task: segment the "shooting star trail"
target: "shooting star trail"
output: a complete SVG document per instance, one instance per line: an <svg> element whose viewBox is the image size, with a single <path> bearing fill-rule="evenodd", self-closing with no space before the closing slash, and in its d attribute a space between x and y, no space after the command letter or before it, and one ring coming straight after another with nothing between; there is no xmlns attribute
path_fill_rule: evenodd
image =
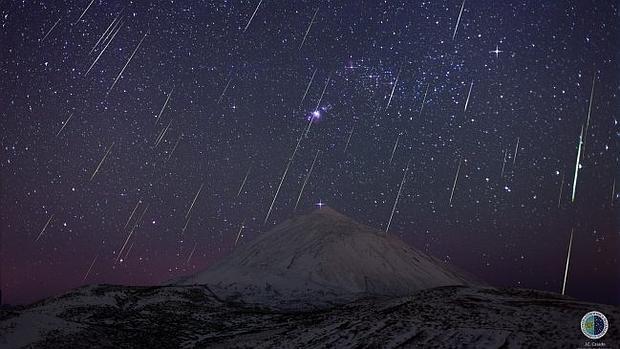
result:
<svg viewBox="0 0 620 349"><path fill-rule="evenodd" d="M237 197L239 197L245 185L249 175L251 171L251 167L249 167L243 180L237 194Z"/></svg>
<svg viewBox="0 0 620 349"><path fill-rule="evenodd" d="M202 183L193 200L192 203L185 216L185 218L188 218L189 215L200 193L204 185L204 183Z"/></svg>
<svg viewBox="0 0 620 349"><path fill-rule="evenodd" d="M306 176L302 186L295 205L294 210L296 210L300 201L301 198L306 185L311 175L320 151L318 149L317 152L314 158L310 168Z"/></svg>
<svg viewBox="0 0 620 349"><path fill-rule="evenodd" d="M463 0L463 1L459 14L454 30L453 35L453 40L455 39L461 18L464 9L465 1L466 0Z"/></svg>
<svg viewBox="0 0 620 349"><path fill-rule="evenodd" d="M243 31L245 33L248 28L250 25L260 6L263 0L260 0L251 17L248 22Z"/></svg>
<svg viewBox="0 0 620 349"><path fill-rule="evenodd" d="M470 84L470 86L466 100L464 107L464 112L466 112L469 103L471 92L472 92L473 84L473 80Z"/></svg>
<svg viewBox="0 0 620 349"><path fill-rule="evenodd" d="M103 54L114 39L115 37L122 28L123 23L125 22L121 22L118 26L113 29L114 32L109 40L104 47L99 53L84 75L86 77Z"/></svg>
<svg viewBox="0 0 620 349"><path fill-rule="evenodd" d="M317 113L327 88L331 80L331 74L330 74L327 79L326 83L323 89L319 99L316 107L315 108L313 115L311 115L309 119L309 123L304 136L307 137L311 126L314 120L314 113Z"/></svg>
<svg viewBox="0 0 620 349"><path fill-rule="evenodd" d="M425 102L430 85L430 83L428 83L427 86L423 99L419 114L419 117L421 117Z"/></svg>
<svg viewBox="0 0 620 349"><path fill-rule="evenodd" d="M585 127L584 140L583 139L584 146L585 146L590 120L592 107L593 101L594 90L596 75L596 73L595 73L592 80L592 84L590 97L588 111Z"/></svg>
<svg viewBox="0 0 620 349"><path fill-rule="evenodd" d="M391 155L389 162L390 166L392 162L396 151L398 146L400 136L402 135L399 133L395 142Z"/></svg>
<svg viewBox="0 0 620 349"><path fill-rule="evenodd" d="M51 214L49 218L39 234L35 240L35 242L37 242L43 234L47 228L54 216L54 214Z"/></svg>
<svg viewBox="0 0 620 349"><path fill-rule="evenodd" d="M583 142L584 126L582 125L580 134L579 139L578 149L576 161L574 177L572 191L572 197L571 201L574 202L575 200L576 187L577 183L579 169L580 165L581 151Z"/></svg>
<svg viewBox="0 0 620 349"><path fill-rule="evenodd" d="M389 230L398 202L402 191L403 186L405 182L406 176L408 172L410 160L407 165L401 182L395 200L395 202L392 209L391 214L386 227L385 233L387 234Z"/></svg>
<svg viewBox="0 0 620 349"><path fill-rule="evenodd" d="M389 107L392 99L396 88L399 80L400 72L401 74L402 64L400 68L399 66L399 70L395 79L395 81L392 87L392 88L388 102L385 109L386 111Z"/></svg>
<svg viewBox="0 0 620 349"><path fill-rule="evenodd" d="M192 250L187 259L186 264L190 264L189 263L197 247L197 243L196 242Z"/></svg>
<svg viewBox="0 0 620 349"><path fill-rule="evenodd" d="M245 228L244 223L244 221L241 225L241 226L239 230L235 241L234 246L236 246L238 242L241 235L242 230Z"/></svg>
<svg viewBox="0 0 620 349"><path fill-rule="evenodd" d="M347 141L345 145L344 151L345 155L348 148L349 144L353 134L355 126L352 126L352 128L347 139Z"/></svg>
<svg viewBox="0 0 620 349"><path fill-rule="evenodd" d="M72 24L75 25L79 22L89 9L94 2L96 0L91 0L91 1L88 5L84 10L78 19Z"/></svg>
<svg viewBox="0 0 620 349"><path fill-rule="evenodd" d="M515 148L515 151L513 159L513 167L515 164L519 148L519 143L520 139L518 136Z"/></svg>
<svg viewBox="0 0 620 349"><path fill-rule="evenodd" d="M312 25L313 25L314 21L319 9L319 7L317 7L311 21L310 22L298 50L301 50L305 42L307 36L310 30Z"/></svg>
<svg viewBox="0 0 620 349"><path fill-rule="evenodd" d="M175 88L175 86L173 85L160 111L156 117L155 124L156 126L157 124L159 119L163 113L168 103Z"/></svg>
<svg viewBox="0 0 620 349"><path fill-rule="evenodd" d="M459 176L461 166L462 162L462 158L461 158L458 165L451 193L449 202L449 206L452 207L452 202L453 196L455 189Z"/></svg>
<svg viewBox="0 0 620 349"><path fill-rule="evenodd" d="M111 146L110 146L101 160L93 173L90 178L89 182L92 181L92 180L98 172L101 166L107 157L111 150L114 144L114 142L112 142Z"/></svg>
<svg viewBox="0 0 620 349"><path fill-rule="evenodd" d="M224 96L232 80L232 76L228 81L219 98L216 104L219 104Z"/></svg>
<svg viewBox="0 0 620 349"><path fill-rule="evenodd" d="M135 230L141 222L144 216L148 209L150 204L147 204L141 215L139 217L135 222L127 237L122 246L118 254L115 262L117 262L121 259L122 253L124 250L128 242L132 236L135 231Z"/></svg>
<svg viewBox="0 0 620 349"><path fill-rule="evenodd" d="M169 155L166 161L169 161L177 148L178 145L183 135L182 133L178 138Z"/></svg>
<svg viewBox="0 0 620 349"><path fill-rule="evenodd" d="M562 177L561 182L559 193L558 202L558 208L562 207L561 206L561 201L562 197L563 189L565 178L565 173L562 173Z"/></svg>
<svg viewBox="0 0 620 349"><path fill-rule="evenodd" d="M168 124L162 132L159 137L157 141L156 142L155 147L157 147L164 138L171 124L174 119L170 119L169 123Z"/></svg>
<svg viewBox="0 0 620 349"><path fill-rule="evenodd" d="M83 278L83 282L86 281L86 280L90 273L98 257L98 255L96 255L91 263L89 268L87 272L86 273Z"/></svg>
<svg viewBox="0 0 620 349"><path fill-rule="evenodd" d="M571 253L573 237L574 227L571 231L569 243L567 256L566 261L564 276L563 281L562 291L562 295L565 295L565 291L567 278L569 267Z"/></svg>
<svg viewBox="0 0 620 349"><path fill-rule="evenodd" d="M124 257L122 258L125 263L128 259L129 255L132 250L135 243L135 239L131 244L127 250L127 252L126 252Z"/></svg>
<svg viewBox="0 0 620 349"><path fill-rule="evenodd" d="M616 183L616 179L614 178L612 186L612 189L611 194L612 192L610 204L613 208L613 206L615 199L615 191Z"/></svg>
<svg viewBox="0 0 620 349"><path fill-rule="evenodd" d="M131 55L117 76L110 88L107 92L106 95L108 95L112 90L133 58L148 34L149 33L145 33L145 34L133 51Z"/></svg>
<svg viewBox="0 0 620 349"><path fill-rule="evenodd" d="M185 233L186 230L189 223L191 219L191 214L190 217L187 218L183 228L182 228L181 232L182 234Z"/></svg>
<svg viewBox="0 0 620 349"><path fill-rule="evenodd" d="M499 175L501 179L502 178L504 177L504 170L506 167L506 158L508 155L508 149L504 149L503 154L504 152L504 161L502 163L502 173Z"/></svg>
<svg viewBox="0 0 620 349"><path fill-rule="evenodd" d="M54 24L46 33L40 41L42 43L50 34L61 20L62 18L62 17L58 19Z"/></svg>
<svg viewBox="0 0 620 349"><path fill-rule="evenodd" d="M69 117L66 120L62 125L59 131L57 132L56 136L57 138L66 126L72 117L73 115L73 113L70 113Z"/></svg>
<svg viewBox="0 0 620 349"><path fill-rule="evenodd" d="M278 195L285 178L288 172L292 160L287 162L288 163L282 176L277 189L265 218L264 223L262 224L266 224L272 211L273 207Z"/></svg>
<svg viewBox="0 0 620 349"><path fill-rule="evenodd" d="M304 101L311 86L316 73L318 69L319 68L315 68L315 69L308 84L303 96L298 107L299 108L301 107Z"/></svg>
<svg viewBox="0 0 620 349"><path fill-rule="evenodd" d="M141 202L139 199L135 206L130 215L123 229L126 229L131 220L131 219L135 213L138 207Z"/></svg>
<svg viewBox="0 0 620 349"><path fill-rule="evenodd" d="M108 35L107 34L112 31L113 31L116 26L116 23L122 13L122 10L113 20L102 34L98 40L93 46L89 52L89 56L96 49L103 39L105 36L107 39Z"/></svg>

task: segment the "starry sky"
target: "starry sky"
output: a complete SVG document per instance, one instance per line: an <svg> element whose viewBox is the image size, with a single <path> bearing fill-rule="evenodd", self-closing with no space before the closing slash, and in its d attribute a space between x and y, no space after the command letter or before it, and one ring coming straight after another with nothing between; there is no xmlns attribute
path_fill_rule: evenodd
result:
<svg viewBox="0 0 620 349"><path fill-rule="evenodd" d="M307 213L323 203L365 224L385 230L394 209L388 232L496 286L533 288L561 292L569 240L573 236L566 295L590 301L619 304L620 286L619 138L618 4L614 1L359 1L103 1L18 1L0 0L0 111L2 152L0 206L2 303L24 304L89 283L154 284L204 269L241 244L296 213Z"/></svg>

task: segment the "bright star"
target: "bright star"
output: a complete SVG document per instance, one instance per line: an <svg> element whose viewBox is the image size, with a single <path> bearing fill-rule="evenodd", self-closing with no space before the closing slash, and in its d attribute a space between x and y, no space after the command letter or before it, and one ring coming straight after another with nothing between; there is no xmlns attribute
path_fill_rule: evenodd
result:
<svg viewBox="0 0 620 349"><path fill-rule="evenodd" d="M496 49L491 51L488 52L490 53L494 53L496 56L497 59L499 57L499 53L503 52L505 51L499 50L498 44L497 46L496 44Z"/></svg>

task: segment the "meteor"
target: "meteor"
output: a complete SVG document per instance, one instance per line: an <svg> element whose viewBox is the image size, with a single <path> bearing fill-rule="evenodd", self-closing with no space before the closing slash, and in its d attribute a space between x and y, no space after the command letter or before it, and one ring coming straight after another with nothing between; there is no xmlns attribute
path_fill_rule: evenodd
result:
<svg viewBox="0 0 620 349"><path fill-rule="evenodd" d="M73 113L70 113L69 117L66 120L62 125L59 131L57 132L56 136L57 138L66 126L72 117L73 115Z"/></svg>
<svg viewBox="0 0 620 349"><path fill-rule="evenodd" d="M197 245L197 244L196 242L193 248L193 249L189 255L187 259L186 264L189 264L190 260L192 257L196 249Z"/></svg>
<svg viewBox="0 0 620 349"><path fill-rule="evenodd" d="M96 255L93 260L88 270L84 276L83 279L83 281L85 281L90 273L98 257L98 255Z"/></svg>
<svg viewBox="0 0 620 349"><path fill-rule="evenodd" d="M135 213L138 207L141 202L139 199L135 206L128 219L123 229L126 229L128 225L131 220L131 219Z"/></svg>
<svg viewBox="0 0 620 349"><path fill-rule="evenodd" d="M453 196L459 175L460 170L462 162L462 158L459 162L456 173L452 189L449 202L450 207L452 207L451 201L452 203Z"/></svg>
<svg viewBox="0 0 620 349"><path fill-rule="evenodd" d="M515 151L513 159L513 167L515 164L519 148L519 143L520 139L518 136L515 148Z"/></svg>
<svg viewBox="0 0 620 349"><path fill-rule="evenodd" d="M118 253L116 261L117 263L120 259L122 254L128 242L132 236L135 230L142 220L145 214L148 209L150 204L147 204L144 210L137 220L135 222L126 239L119 252Z"/></svg>
<svg viewBox="0 0 620 349"><path fill-rule="evenodd" d="M430 83L428 83L427 86L423 99L419 114L419 117L421 117L425 101L427 96L428 90L430 86Z"/></svg>
<svg viewBox="0 0 620 349"><path fill-rule="evenodd" d="M108 149L103 157L99 163L97 167L91 176L89 181L93 181L92 180L98 172L101 166L107 157L111 150L114 144L114 142L113 141L111 145Z"/></svg>
<svg viewBox="0 0 620 349"><path fill-rule="evenodd" d="M239 230L235 241L234 246L236 246L238 242L241 235L242 230L245 228L244 223L244 221L241 225L241 226Z"/></svg>
<svg viewBox="0 0 620 349"><path fill-rule="evenodd" d="M307 174L299 194L295 205L294 210L296 210L300 201L300 199L302 195L306 185L311 175L316 161L320 151L318 149L317 152L312 163L310 168Z"/></svg>
<svg viewBox="0 0 620 349"><path fill-rule="evenodd" d="M402 67L402 64L400 68L399 66L399 70L395 79L395 81L393 85L387 105L385 109L387 110L389 107L396 87L398 83L398 82Z"/></svg>
<svg viewBox="0 0 620 349"><path fill-rule="evenodd" d="M181 233L184 233L186 230L188 225L191 218L191 216L187 218L184 226L182 229Z"/></svg>
<svg viewBox="0 0 620 349"><path fill-rule="evenodd" d="M331 79L331 74L330 74L327 79L326 83L323 89L313 114L310 118L308 126L305 133L305 137L307 137L311 126L314 120L314 114L318 112L321 102L328 86Z"/></svg>
<svg viewBox="0 0 620 349"><path fill-rule="evenodd" d="M80 16L74 24L73 22L73 25L77 24L82 18L89 9L94 2L96 0L91 0L91 1L88 5L84 10Z"/></svg>
<svg viewBox="0 0 620 349"><path fill-rule="evenodd" d="M574 177L572 191L572 202L576 201L575 200L576 187L578 176L579 169L580 165L581 150L582 148L584 131L584 127L582 124L581 131L579 138L578 149L576 161Z"/></svg>
<svg viewBox="0 0 620 349"><path fill-rule="evenodd" d="M305 42L307 36L309 32L317 14L319 9L319 7L317 7L311 21L310 22L298 50L301 50Z"/></svg>
<svg viewBox="0 0 620 349"><path fill-rule="evenodd" d="M316 73L318 69L319 68L315 68L315 69L308 84L304 94L301 100L298 108L300 108L302 106L303 102L305 99L310 88Z"/></svg>
<svg viewBox="0 0 620 349"><path fill-rule="evenodd" d="M500 177L502 177L503 178L505 170L505 167L507 155L507 149L503 151L504 154L502 168Z"/></svg>
<svg viewBox="0 0 620 349"><path fill-rule="evenodd" d="M472 92L473 84L473 80L470 84L469 92L468 93L464 108L464 112L466 112L469 103L471 92Z"/></svg>
<svg viewBox="0 0 620 349"><path fill-rule="evenodd" d="M118 32L122 29L122 25L125 23L121 21L119 25L112 29L114 32L109 40L104 47L99 53L96 58L85 73L84 76L87 76L94 66L98 61L102 55L106 50L110 44L114 39Z"/></svg>
<svg viewBox="0 0 620 349"><path fill-rule="evenodd" d="M399 141L399 139L401 134L399 133L397 137L396 141L393 148L389 162L389 164L391 164L393 160L393 158L395 154Z"/></svg>
<svg viewBox="0 0 620 349"><path fill-rule="evenodd" d="M188 218L189 215L200 193L204 185L204 183L202 183L193 200L185 216L185 218Z"/></svg>
<svg viewBox="0 0 620 349"><path fill-rule="evenodd" d="M175 144L168 157L166 161L169 161L171 157L176 149L181 139L182 135L182 133L178 138Z"/></svg>
<svg viewBox="0 0 620 349"><path fill-rule="evenodd" d="M219 98L216 104L219 104L224 96L232 80L232 76L228 81Z"/></svg>
<svg viewBox="0 0 620 349"><path fill-rule="evenodd" d="M50 223L52 219L54 216L54 214L51 214L49 218L39 234L35 240L35 242L39 240L42 235Z"/></svg>
<svg viewBox="0 0 620 349"><path fill-rule="evenodd" d="M562 291L562 295L566 294L565 293L565 290L567 278L569 267L571 252L573 237L574 227L571 231L569 243L567 256L566 261L564 276L563 281Z"/></svg>
<svg viewBox="0 0 620 349"><path fill-rule="evenodd" d="M406 176L408 172L409 166L409 162L408 162L398 191L395 200L391 213L390 217L387 224L385 232L387 234L397 206L402 190L403 186L405 182Z"/></svg>
<svg viewBox="0 0 620 349"><path fill-rule="evenodd" d="M351 138L353 134L354 128L354 126L352 126L352 128L350 132L344 149L344 153L346 153L346 151L349 145Z"/></svg>
<svg viewBox="0 0 620 349"><path fill-rule="evenodd" d="M170 119L169 123L168 124L161 133L156 142L155 147L157 147L163 139L165 136L173 120L174 119Z"/></svg>
<svg viewBox="0 0 620 349"><path fill-rule="evenodd" d="M156 116L155 125L157 125L158 121L165 109L175 88L174 84L170 91L158 115Z"/></svg>
<svg viewBox="0 0 620 349"><path fill-rule="evenodd" d="M588 111L585 127L584 140L583 142L585 147L585 139L586 141L589 126L591 114L593 99L595 81L596 77L596 73L595 73L592 80L592 84L590 97Z"/></svg>
<svg viewBox="0 0 620 349"><path fill-rule="evenodd" d="M251 166L246 173L246 174L238 191L237 196L238 197L239 197L247 180L251 170Z"/></svg>
<svg viewBox="0 0 620 349"><path fill-rule="evenodd" d="M463 0L463 1L457 21L454 29L453 36L453 40L454 40L457 33L457 32L461 18L463 11L465 3L465 0Z"/></svg>
<svg viewBox="0 0 620 349"><path fill-rule="evenodd" d="M112 27L116 27L117 21L120 17L123 11L121 11L113 20L110 24L102 34L98 40L89 52L89 56L93 52L100 43L104 37L108 37L109 36L109 32L113 31L115 29Z"/></svg>
<svg viewBox="0 0 620 349"><path fill-rule="evenodd" d="M43 42L49 35L54 29L60 21L61 21L62 17L58 19L54 24L46 33L40 41L41 42Z"/></svg>
<svg viewBox="0 0 620 349"><path fill-rule="evenodd" d="M268 220L279 192L288 172L290 165L292 161L292 157L291 159L288 163L282 176L274 196L266 216L263 224L266 224Z"/></svg>
<svg viewBox="0 0 620 349"><path fill-rule="evenodd" d="M259 8L263 0L260 0L251 17L248 22L243 31L245 33L246 29L247 30L251 23Z"/></svg>
<svg viewBox="0 0 620 349"><path fill-rule="evenodd" d="M119 79L134 56L140 47L142 43L146 37L148 33L145 33L145 34L138 44L135 48L131 55L124 66L119 73L113 83L109 90L107 91L106 95L108 95L112 90Z"/></svg>
<svg viewBox="0 0 620 349"><path fill-rule="evenodd" d="M562 176L560 188L559 192L558 203L558 208L562 207L561 206L561 202L563 189L565 179L565 175L563 172Z"/></svg>

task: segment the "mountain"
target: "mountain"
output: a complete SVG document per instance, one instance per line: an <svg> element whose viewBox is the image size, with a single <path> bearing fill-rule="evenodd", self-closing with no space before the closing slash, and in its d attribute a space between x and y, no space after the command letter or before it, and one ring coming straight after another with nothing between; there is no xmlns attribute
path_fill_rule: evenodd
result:
<svg viewBox="0 0 620 349"><path fill-rule="evenodd" d="M219 299L207 285L140 287L99 285L82 287L62 296L48 299L20 309L0 310L0 348L306 348L564 348L593 347L618 348L620 344L620 312L618 307L577 301L557 294L521 289L499 289L484 287L447 286L419 291L406 297L388 298L365 298L343 305L313 311L290 311L242 306ZM598 341L591 341L581 333L580 322L583 315L592 310L601 311L609 320L609 332Z"/></svg>
<svg viewBox="0 0 620 349"><path fill-rule="evenodd" d="M326 304L348 300L364 295L401 296L408 295L420 290L441 286L478 284L474 279L438 260L410 246L395 236L358 223L328 207L324 207L306 215L297 216L282 223L245 244L239 246L229 255L216 264L199 273L173 282L178 285L195 285L208 284L220 297L237 298L244 302L295 307Z"/></svg>

